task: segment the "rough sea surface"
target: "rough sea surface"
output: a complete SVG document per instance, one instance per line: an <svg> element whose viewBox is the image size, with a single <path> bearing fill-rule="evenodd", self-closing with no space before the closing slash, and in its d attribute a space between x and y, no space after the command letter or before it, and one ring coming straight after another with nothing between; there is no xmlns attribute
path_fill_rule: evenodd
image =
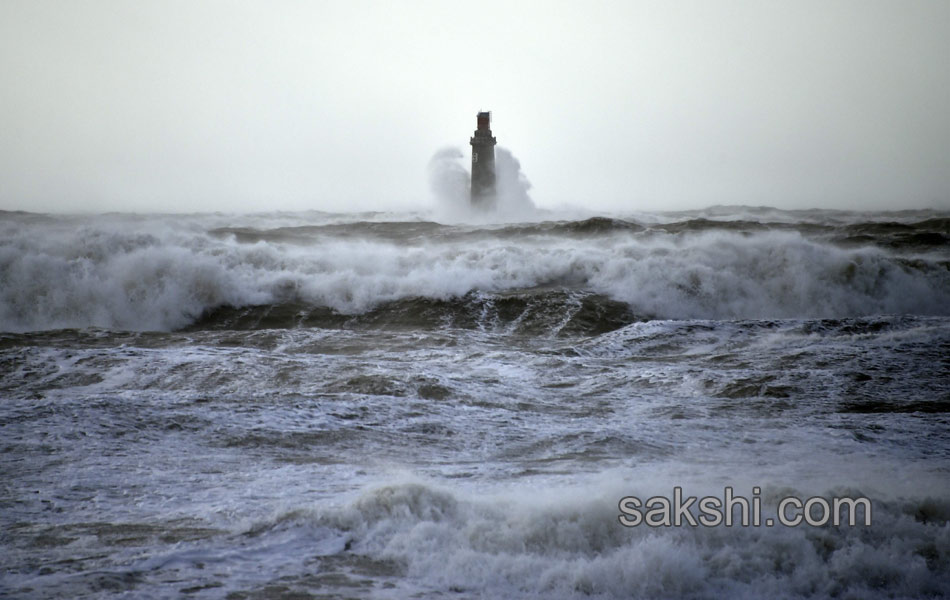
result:
<svg viewBox="0 0 950 600"><path fill-rule="evenodd" d="M244 598L914 598L950 596L950 212L864 213L719 207L682 213L593 215L542 212L518 223L450 223L428 213L60 216L0 212L0 595L23 598L143 597ZM867 496L873 502L872 526L625 528L617 520L622 496L671 496L676 485L688 495L723 495L724 485L747 497L758 485L766 513L784 496Z"/></svg>

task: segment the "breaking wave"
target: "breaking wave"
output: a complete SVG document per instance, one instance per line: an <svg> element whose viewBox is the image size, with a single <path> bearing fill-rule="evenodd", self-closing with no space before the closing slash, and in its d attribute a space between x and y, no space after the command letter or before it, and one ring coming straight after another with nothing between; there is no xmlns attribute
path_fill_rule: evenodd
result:
<svg viewBox="0 0 950 600"><path fill-rule="evenodd" d="M496 204L490 214L477 210L473 211L470 204L470 173L463 163L466 155L457 147L446 147L437 151L430 160L427 169L430 190L437 203L440 213L450 218L485 221L489 219L496 219L500 216L509 220L533 219L537 217L537 211L529 193L532 185L522 170L520 162L510 150L499 146L495 148L496 182Z"/></svg>
<svg viewBox="0 0 950 600"><path fill-rule="evenodd" d="M241 226L220 227L221 217L189 217L188 226L175 226L156 217L64 218L5 214L0 254L0 330L13 331L95 327L126 330L171 330L192 326L344 326L348 323L396 325L402 318L407 326L506 326L527 321L527 331L559 332L557 325L572 315L583 321L605 321L567 330L582 333L604 331L635 319L836 318L882 314L950 315L950 255L947 250L949 218L931 218L912 223L795 224L696 218L655 224L608 217L507 225L447 225L424 221L382 222L305 221L277 227L261 227L248 217Z"/></svg>
<svg viewBox="0 0 950 600"><path fill-rule="evenodd" d="M596 294L561 290L532 289L493 294L471 292L457 298L437 299L415 297L391 301L358 314L344 314L329 308L299 303L244 307L223 306L208 310L190 326L195 329L244 330L290 328L295 327L407 329L470 329L526 335L594 335L610 331L639 320L626 304Z"/></svg>
<svg viewBox="0 0 950 600"><path fill-rule="evenodd" d="M473 497L420 482L397 482L368 490L345 507L312 511L297 511L279 516L274 522L257 524L255 536L280 527L315 528L318 536L337 540L320 544L329 549L318 569L332 568L348 561L410 579L423 592L428 589L489 593L497 597L700 598L909 597L940 596L950 591L946 577L950 503L928 496L875 500L873 527L745 528L741 527L628 529L618 526L616 503L625 493L641 493L635 489L558 490L556 494L539 487L532 496ZM774 511L779 498L799 491L766 487L763 491L763 514ZM826 497L862 494L858 489L835 489L820 494Z"/></svg>

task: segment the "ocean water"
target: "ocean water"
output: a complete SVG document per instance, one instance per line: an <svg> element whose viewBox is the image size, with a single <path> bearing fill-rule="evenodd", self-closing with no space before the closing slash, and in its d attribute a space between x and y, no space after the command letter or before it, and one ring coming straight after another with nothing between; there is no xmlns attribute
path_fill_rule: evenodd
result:
<svg viewBox="0 0 950 600"><path fill-rule="evenodd" d="M539 212L516 223L453 222L428 213L54 216L24 213L0 215L0 595L27 598L137 597L250 598L913 598L950 596L950 213L935 211L869 213L720 207L693 212L596 215ZM748 497L758 487L766 514L784 497L868 497L874 514L871 526L623 527L618 520L621 497L671 496L677 485L689 496L722 495L725 485Z"/></svg>

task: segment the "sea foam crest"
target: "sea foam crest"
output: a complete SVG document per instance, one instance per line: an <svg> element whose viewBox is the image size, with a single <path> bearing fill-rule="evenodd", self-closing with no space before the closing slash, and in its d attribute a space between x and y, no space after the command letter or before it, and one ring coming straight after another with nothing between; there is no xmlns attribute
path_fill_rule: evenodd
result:
<svg viewBox="0 0 950 600"><path fill-rule="evenodd" d="M199 227L181 228L147 220L96 222L90 219L68 228L61 223L31 223L5 231L0 248L0 330L11 331L95 327L135 330L169 330L185 326L213 307L304 303L354 315L392 301L409 298L449 299L474 291L490 294L535 287L582 289L629 304L633 312L648 318L783 318L840 317L898 313L950 315L950 274L945 257L933 254L897 255L873 246L844 247L806 237L795 231L742 232L723 230L671 233L651 230L575 235L567 228L514 235L503 229L442 228L437 235L403 240L353 233L336 224L330 234L314 230L298 240L269 239L266 231L249 243ZM380 225L398 229L402 223Z"/></svg>
<svg viewBox="0 0 950 600"><path fill-rule="evenodd" d="M368 490L348 506L318 510L303 518L347 536L349 552L405 566L408 578L427 589L486 590L500 597L604 598L705 597L916 597L950 592L950 586L941 573L948 565L948 503L927 497L876 501L873 527L716 527L624 528L618 522L617 502L624 491L562 489L556 494L530 494L475 497L422 482L396 482ZM768 488L763 492L763 514L776 514L777 498L793 490ZM829 499L841 490L820 494ZM929 548L925 561L920 548Z"/></svg>

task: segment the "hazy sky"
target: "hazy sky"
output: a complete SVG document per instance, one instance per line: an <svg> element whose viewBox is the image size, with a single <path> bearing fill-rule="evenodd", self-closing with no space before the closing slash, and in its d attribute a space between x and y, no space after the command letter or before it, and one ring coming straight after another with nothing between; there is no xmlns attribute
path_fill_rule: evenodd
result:
<svg viewBox="0 0 950 600"><path fill-rule="evenodd" d="M950 0L820 1L492 2L100 1L0 0L0 208L42 211L191 211L300 209L384 209L425 206L430 202L425 166L434 152L447 144L462 147L467 157L477 110L492 110L494 135L520 159L537 204L626 210L700 207L736 203L790 207L877 208L950 207Z"/></svg>

